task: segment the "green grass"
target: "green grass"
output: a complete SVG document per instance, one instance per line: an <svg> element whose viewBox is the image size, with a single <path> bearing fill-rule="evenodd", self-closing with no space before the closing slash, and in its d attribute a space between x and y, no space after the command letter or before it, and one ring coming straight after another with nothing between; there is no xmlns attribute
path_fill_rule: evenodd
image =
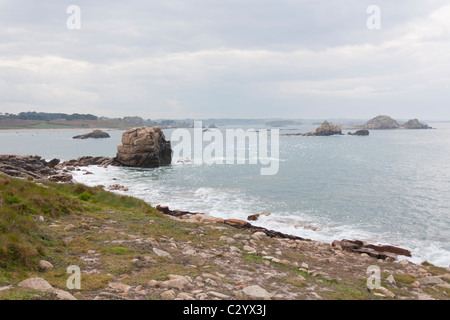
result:
<svg viewBox="0 0 450 320"><path fill-rule="evenodd" d="M109 249L110 253L117 255L125 255L130 254L130 250L128 248L122 247L112 247Z"/></svg>
<svg viewBox="0 0 450 320"><path fill-rule="evenodd" d="M101 209L116 210L122 211L132 217L135 213L141 218L145 216L157 218L162 217L156 210L143 201L130 197L118 195L105 191L100 187L91 188L83 185L58 184L45 181L43 186L27 181L15 179L0 175L0 268L11 267L15 265L21 265L31 267L36 267L38 261L50 254L48 249L62 248L66 245L59 240L51 239L43 229L45 224L37 221L39 216L58 219L63 219L67 216L94 213ZM81 250L89 244L88 239L71 239L70 245Z"/></svg>

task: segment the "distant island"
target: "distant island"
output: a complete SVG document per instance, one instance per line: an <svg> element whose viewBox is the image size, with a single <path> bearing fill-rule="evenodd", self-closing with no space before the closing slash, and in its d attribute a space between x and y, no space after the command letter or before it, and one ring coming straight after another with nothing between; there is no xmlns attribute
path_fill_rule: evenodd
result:
<svg viewBox="0 0 450 320"><path fill-rule="evenodd" d="M400 124L392 118L386 115L380 115L370 120L360 127L360 129L373 130L399 129L433 129L426 124L422 123L417 119L412 119L402 124Z"/></svg>

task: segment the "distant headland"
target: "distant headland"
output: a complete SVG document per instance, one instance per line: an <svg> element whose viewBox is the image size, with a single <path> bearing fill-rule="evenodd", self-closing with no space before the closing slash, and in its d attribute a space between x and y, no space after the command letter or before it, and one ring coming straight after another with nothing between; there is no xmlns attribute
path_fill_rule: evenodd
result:
<svg viewBox="0 0 450 320"><path fill-rule="evenodd" d="M81 114L49 113L32 111L30 112L21 112L17 114L7 113L0 113L0 129L76 129L119 129L124 130L136 127L152 127L157 126L162 129L181 128L192 128L195 119L186 118L181 120L167 119L161 119L155 120L147 119L137 116L128 116L121 118L115 118L103 116L97 116L90 114ZM380 130L387 129L430 129L432 128L416 119L412 119L403 123L385 115L380 115L364 123L365 120L345 119L327 119L330 124L339 124L344 129ZM205 128L216 128L217 126L238 125L243 125L279 127L297 127L305 125L318 125L323 124L324 119L291 119L289 120L277 118L264 119L214 118L214 119L202 119Z"/></svg>

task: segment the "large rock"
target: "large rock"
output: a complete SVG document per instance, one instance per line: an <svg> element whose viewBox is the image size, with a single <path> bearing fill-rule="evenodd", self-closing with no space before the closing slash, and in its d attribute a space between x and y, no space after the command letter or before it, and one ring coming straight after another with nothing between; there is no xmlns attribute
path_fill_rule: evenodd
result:
<svg viewBox="0 0 450 320"><path fill-rule="evenodd" d="M400 128L400 126L397 121L386 115L380 115L370 120L365 124L362 127L362 129L366 129L369 130L373 129L377 130L382 129L396 129Z"/></svg>
<svg viewBox="0 0 450 320"><path fill-rule="evenodd" d="M170 141L166 141L164 134L159 127L148 128L146 127L139 127L130 129L123 133L122 138L122 145L117 147L118 152L113 160L123 166L146 168L152 168L164 165L170 165L172 158L172 151Z"/></svg>
<svg viewBox="0 0 450 320"><path fill-rule="evenodd" d="M74 136L73 139L87 139L91 138L96 139L106 138L110 138L110 136L108 133L101 130L94 130L93 132L81 135Z"/></svg>
<svg viewBox="0 0 450 320"><path fill-rule="evenodd" d="M342 130L341 126L337 125L332 125L327 122L329 121L324 121L322 125L320 127L316 128L316 131L305 134L307 136L323 136L340 135L342 134Z"/></svg>
<svg viewBox="0 0 450 320"><path fill-rule="evenodd" d="M417 119L412 119L403 124L402 125L401 127L405 129L433 129L426 124L422 123Z"/></svg>
<svg viewBox="0 0 450 320"><path fill-rule="evenodd" d="M42 291L47 291L53 289L53 287L45 280L41 278L37 277L38 278L30 278L23 281L18 284L18 286L22 288L35 290Z"/></svg>
<svg viewBox="0 0 450 320"><path fill-rule="evenodd" d="M242 289L243 293L251 298L262 299L270 299L274 296L268 292L263 288L257 285L251 285L253 286L244 287L246 288Z"/></svg>

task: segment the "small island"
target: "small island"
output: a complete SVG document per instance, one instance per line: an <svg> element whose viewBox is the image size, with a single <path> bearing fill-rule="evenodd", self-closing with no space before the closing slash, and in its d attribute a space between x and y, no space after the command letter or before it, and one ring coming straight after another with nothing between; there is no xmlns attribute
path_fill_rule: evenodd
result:
<svg viewBox="0 0 450 320"><path fill-rule="evenodd" d="M412 119L408 121L403 124L399 124L396 120L386 115L380 115L370 120L363 125L359 127L360 129L373 130L379 130L402 129L433 129L426 124L422 123L417 119Z"/></svg>
<svg viewBox="0 0 450 320"><path fill-rule="evenodd" d="M86 134L74 136L73 139L87 139L91 138L96 139L110 138L110 136L108 133L101 130L93 130L95 131Z"/></svg>

